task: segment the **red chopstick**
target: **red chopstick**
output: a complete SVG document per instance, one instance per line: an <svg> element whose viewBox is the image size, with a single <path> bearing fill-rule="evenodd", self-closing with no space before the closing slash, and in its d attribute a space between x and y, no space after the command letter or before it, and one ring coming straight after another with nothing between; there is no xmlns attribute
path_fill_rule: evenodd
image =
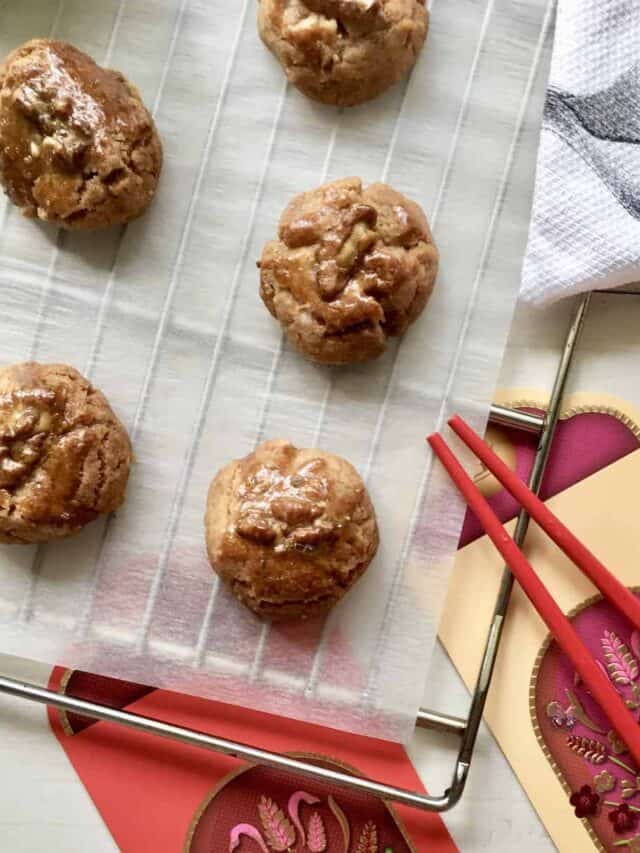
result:
<svg viewBox="0 0 640 853"><path fill-rule="evenodd" d="M617 610L623 613L632 624L640 630L640 602L629 589L614 576L601 562L551 511L517 476L492 450L488 445L461 417L457 415L449 420L449 425L463 441L527 511L530 515L559 547L592 582Z"/></svg>
<svg viewBox="0 0 640 853"><path fill-rule="evenodd" d="M640 727L606 676L600 669L568 619L564 615L519 548L505 530L492 509L442 438L437 434L429 437L429 443L486 532L519 582L529 599L588 688L629 750L640 767Z"/></svg>

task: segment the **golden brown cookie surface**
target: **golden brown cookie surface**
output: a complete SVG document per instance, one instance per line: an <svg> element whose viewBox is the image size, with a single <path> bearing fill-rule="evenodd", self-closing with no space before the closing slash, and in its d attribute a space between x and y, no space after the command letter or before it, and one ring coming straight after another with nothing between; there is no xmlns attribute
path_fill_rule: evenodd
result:
<svg viewBox="0 0 640 853"><path fill-rule="evenodd" d="M123 503L131 461L131 446L125 429L113 412L104 396L74 369L64 365L45 365L29 362L0 369L0 543L29 543L44 542L72 535L101 514L114 511Z"/></svg>
<svg viewBox="0 0 640 853"><path fill-rule="evenodd" d="M351 106L375 97L399 80L413 65L424 43L428 27L428 15L424 0L260 0L259 15L259 29L263 41L280 62L290 82L311 98L332 105Z"/></svg>
<svg viewBox="0 0 640 853"><path fill-rule="evenodd" d="M68 229L91 229L126 223L144 212L154 195L162 165L162 150L155 126L136 89L118 72L101 68L90 57L65 42L36 39L14 50L0 67L0 176L8 195L27 217L37 217Z"/></svg>
<svg viewBox="0 0 640 853"><path fill-rule="evenodd" d="M360 475L344 459L317 449L299 450L284 440L266 441L253 453L224 467L213 480L209 492L205 521L207 547L210 561L215 570L230 586L236 597L259 616L276 620L305 618L325 612L343 596L367 568L378 548L378 531L374 510Z"/></svg>
<svg viewBox="0 0 640 853"><path fill-rule="evenodd" d="M386 349L388 337L402 335L424 309L434 284L438 266L438 256L425 215L419 206L385 184L374 184L363 190L360 178L346 178L295 197L285 211L279 224L279 238L265 245L260 264L261 296L270 313L281 323L291 344L308 358L321 363L338 364L364 361L379 356Z"/></svg>

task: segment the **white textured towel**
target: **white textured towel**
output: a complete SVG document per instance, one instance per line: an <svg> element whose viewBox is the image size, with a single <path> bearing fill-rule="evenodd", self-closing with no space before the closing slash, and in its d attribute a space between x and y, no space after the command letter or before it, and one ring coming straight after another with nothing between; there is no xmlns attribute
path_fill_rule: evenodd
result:
<svg viewBox="0 0 640 853"><path fill-rule="evenodd" d="M581 291L619 286L640 279L640 0L560 0L556 28L556 37L543 123L530 237L523 270L522 299L541 305Z"/></svg>

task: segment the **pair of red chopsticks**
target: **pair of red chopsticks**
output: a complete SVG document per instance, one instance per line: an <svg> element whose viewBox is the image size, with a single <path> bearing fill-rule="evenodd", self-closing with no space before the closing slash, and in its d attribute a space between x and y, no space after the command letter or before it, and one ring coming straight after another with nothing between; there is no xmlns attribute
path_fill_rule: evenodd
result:
<svg viewBox="0 0 640 853"><path fill-rule="evenodd" d="M503 527L499 519L441 436L435 433L427 440L533 605L603 711L640 767L640 727L567 618L558 606L522 552ZM608 601L624 615L640 631L640 602L568 529L466 423L458 415L448 422L452 429L560 548L594 584Z"/></svg>

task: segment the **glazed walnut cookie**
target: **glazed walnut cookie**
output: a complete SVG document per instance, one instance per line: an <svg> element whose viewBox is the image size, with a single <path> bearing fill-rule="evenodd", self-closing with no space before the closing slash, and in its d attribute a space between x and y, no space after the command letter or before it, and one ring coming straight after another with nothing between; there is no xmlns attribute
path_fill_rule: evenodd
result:
<svg viewBox="0 0 640 853"><path fill-rule="evenodd" d="M385 184L373 184L364 190L359 178L346 178L295 197L285 211L279 224L279 238L265 245L260 263L261 296L270 313L280 321L291 343L309 359L329 365L363 361L379 356L386 349L388 337L402 335L424 309L434 284L438 267L438 256L425 215L419 206Z"/></svg>
<svg viewBox="0 0 640 853"><path fill-rule="evenodd" d="M91 229L126 223L144 212L154 195L161 169L162 150L155 126L136 89L118 72L101 68L90 57L67 43L37 38L14 50L0 67L0 176L10 198L26 216L39 218L69 229Z"/></svg>
<svg viewBox="0 0 640 853"><path fill-rule="evenodd" d="M123 502L131 461L131 446L125 429L113 412L104 396L74 369L63 365L43 365L31 362L0 369L0 543L37 543L70 536L101 514L116 510Z"/></svg>
<svg viewBox="0 0 640 853"><path fill-rule="evenodd" d="M289 80L307 96L324 103L342 106L351 106L375 97L399 80L413 65L425 41L428 27L428 15L424 0L260 0L259 15L259 29L263 41L280 62Z"/></svg>
<svg viewBox="0 0 640 853"><path fill-rule="evenodd" d="M265 442L253 453L243 459L233 461L218 473L210 486L205 521L207 548L212 567L230 586L237 598L259 616L275 620L302 619L325 612L340 599L368 567L378 548L378 531L374 510L362 480L353 467L342 458L316 449L299 450L283 439Z"/></svg>

